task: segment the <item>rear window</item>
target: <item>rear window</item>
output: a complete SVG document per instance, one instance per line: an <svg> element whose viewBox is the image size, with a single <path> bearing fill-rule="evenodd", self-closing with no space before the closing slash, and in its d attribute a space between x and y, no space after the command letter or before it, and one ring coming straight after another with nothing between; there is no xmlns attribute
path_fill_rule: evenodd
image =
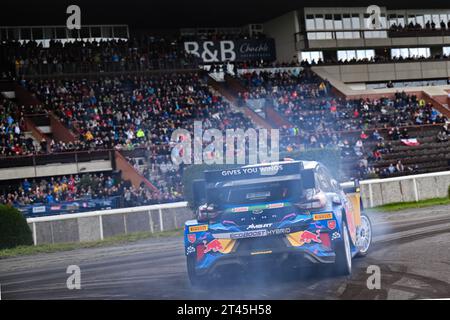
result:
<svg viewBox="0 0 450 320"><path fill-rule="evenodd" d="M299 199L301 195L301 182L298 180L288 180L290 181L273 182L262 184L243 185L239 186L208 190L208 202L217 204L218 205L238 205L262 203L281 201L289 201L292 199Z"/></svg>

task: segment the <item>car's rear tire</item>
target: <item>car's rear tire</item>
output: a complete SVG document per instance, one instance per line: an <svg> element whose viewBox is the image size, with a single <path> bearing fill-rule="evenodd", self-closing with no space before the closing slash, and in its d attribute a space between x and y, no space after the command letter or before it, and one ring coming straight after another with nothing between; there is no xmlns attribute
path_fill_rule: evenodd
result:
<svg viewBox="0 0 450 320"><path fill-rule="evenodd" d="M352 264L352 260L350 238L348 230L345 221L342 224L342 241L336 244L335 251L336 255L335 266L335 274L342 276L351 274Z"/></svg>
<svg viewBox="0 0 450 320"><path fill-rule="evenodd" d="M357 257L363 257L367 255L371 245L372 239L372 226L370 220L366 214L361 214L361 226L357 228L357 239L356 243L358 248L358 252L356 256Z"/></svg>
<svg viewBox="0 0 450 320"><path fill-rule="evenodd" d="M192 286L197 287L203 285L204 282L202 278L198 276L195 269L196 261L195 255L190 255L192 256L187 256L187 270L189 279Z"/></svg>

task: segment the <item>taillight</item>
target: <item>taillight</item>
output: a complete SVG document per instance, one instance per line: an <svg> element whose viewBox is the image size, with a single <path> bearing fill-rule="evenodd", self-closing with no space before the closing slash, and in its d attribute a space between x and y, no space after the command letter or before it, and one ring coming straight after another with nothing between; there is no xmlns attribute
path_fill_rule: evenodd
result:
<svg viewBox="0 0 450 320"><path fill-rule="evenodd" d="M201 205L198 209L198 215L197 220L200 221L207 221L215 218L219 216L220 215L220 211L213 205L203 204L205 205Z"/></svg>
<svg viewBox="0 0 450 320"><path fill-rule="evenodd" d="M324 208L327 204L327 198L324 192L321 191L317 192L314 190L309 190L306 194L306 199L303 201L297 204L297 205L300 209L307 210Z"/></svg>

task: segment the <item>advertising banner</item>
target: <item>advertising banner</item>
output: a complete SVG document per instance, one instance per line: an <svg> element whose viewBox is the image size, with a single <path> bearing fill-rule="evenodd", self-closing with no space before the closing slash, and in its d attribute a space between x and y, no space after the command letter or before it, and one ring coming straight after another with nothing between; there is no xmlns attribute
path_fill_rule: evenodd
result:
<svg viewBox="0 0 450 320"><path fill-rule="evenodd" d="M196 55L205 63L217 63L229 61L234 62L258 60L272 61L276 60L276 55L274 39L269 38L265 39L247 39L231 40L209 41L188 41L184 42L184 48L186 52Z"/></svg>

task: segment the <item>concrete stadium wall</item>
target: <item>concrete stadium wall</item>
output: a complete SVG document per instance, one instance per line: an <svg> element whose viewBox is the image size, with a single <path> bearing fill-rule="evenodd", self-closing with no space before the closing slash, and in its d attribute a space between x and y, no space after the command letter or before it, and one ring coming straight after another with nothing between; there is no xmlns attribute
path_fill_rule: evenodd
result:
<svg viewBox="0 0 450 320"><path fill-rule="evenodd" d="M93 241L102 240L105 238L122 234L126 234L140 232L157 232L181 228L187 220L192 219L192 212L187 206L186 202L175 203L128 208L99 211L32 218L26 219L33 234L34 245L42 244Z"/></svg>
<svg viewBox="0 0 450 320"><path fill-rule="evenodd" d="M43 165L20 167L0 168L0 180L8 180L28 178L52 176L74 174L78 174L90 172L109 171L113 169L110 160L94 160L89 162L67 163L60 163Z"/></svg>
<svg viewBox="0 0 450 320"><path fill-rule="evenodd" d="M423 61L421 62L410 62L388 63L358 64L350 64L323 66L314 66L314 71L324 71L332 77L345 83L372 82L385 82L399 80L413 80L420 79L443 78L450 78L450 61Z"/></svg>
<svg viewBox="0 0 450 320"><path fill-rule="evenodd" d="M295 35L299 30L298 15L296 11L292 11L273 19L263 24L264 33L268 36L275 39L277 61L282 62L291 62L294 60L294 56L297 54L295 46Z"/></svg>
<svg viewBox="0 0 450 320"><path fill-rule="evenodd" d="M415 175L394 178L367 180L361 182L361 197L365 208L370 208L391 203L419 201L436 198L442 198L448 196L448 189L450 185L450 171L445 172L439 172L427 174Z"/></svg>

